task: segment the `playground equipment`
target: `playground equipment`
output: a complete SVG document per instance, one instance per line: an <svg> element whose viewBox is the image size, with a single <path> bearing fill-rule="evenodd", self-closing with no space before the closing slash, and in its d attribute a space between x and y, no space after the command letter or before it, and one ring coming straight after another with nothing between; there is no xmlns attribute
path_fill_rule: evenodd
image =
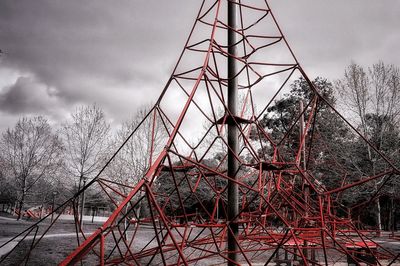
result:
<svg viewBox="0 0 400 266"><path fill-rule="evenodd" d="M361 189L379 179L384 183L398 176L399 170L340 114L306 75L283 34L267 2L259 0L204 0L178 62L155 105L95 178L84 187L71 199L57 209L50 225L40 222L20 235L24 236L38 231L28 247L24 260L29 263L45 234L52 228L62 210L73 205L76 218L76 242L71 253L60 264L73 265L82 261L90 264L167 265L205 265L227 263L231 265L255 264L298 265L332 265L339 262L373 265L386 265L398 261L398 255L375 240L380 231L360 229L352 219L351 209L341 206L341 199L346 192ZM106 222L88 236L79 226L78 197L88 188L97 189L113 206L114 210ZM142 128L147 128L146 151L144 160L148 166L143 176L135 176L135 184L127 172L127 178L118 178L109 169L118 168L117 162ZM289 84L300 76L307 86L306 96L293 103L286 123L268 127L268 122L274 119L273 105L289 91ZM351 153L345 138L358 139L379 163L381 170L369 175L356 170ZM341 128L325 131L326 121L340 121ZM364 203L372 203L376 195L372 195Z"/></svg>

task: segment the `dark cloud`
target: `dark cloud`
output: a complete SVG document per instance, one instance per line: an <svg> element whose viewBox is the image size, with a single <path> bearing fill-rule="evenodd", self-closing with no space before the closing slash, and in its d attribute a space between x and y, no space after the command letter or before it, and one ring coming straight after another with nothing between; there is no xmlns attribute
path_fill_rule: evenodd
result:
<svg viewBox="0 0 400 266"><path fill-rule="evenodd" d="M95 102L105 109L110 118L117 122L135 113L136 108L157 99L181 51L200 4L199 0L139 0L99 1L55 0L1 0L0 5L0 49L7 54L0 58L0 111L7 112L8 122L11 114L17 117L27 113L33 114L37 113L61 117L63 112L73 111L77 104L89 104ZM373 0L340 0L336 1L288 0L271 0L270 4L297 56L311 76L320 75L335 79L341 75L345 66L352 60L365 64L370 64L381 59L400 66L400 58L395 54L400 38L398 31L400 2L396 0L377 1ZM11 79L1 73L15 73Z"/></svg>
<svg viewBox="0 0 400 266"><path fill-rule="evenodd" d="M152 83L166 77L165 61L170 62L179 52L169 40L176 32L186 28L186 23L167 28L174 21L173 8L164 1L149 1L145 5L143 1L119 1L112 4L108 1L97 1L83 4L79 1L53 1L39 0L34 3L30 1L2 1L0 8L5 14L0 14L0 37L3 49L9 54L2 64L6 67L14 68L31 73L50 86L59 88L60 97L73 102L77 100L89 100L98 94L98 90L117 85L129 88L132 83L141 82ZM167 23L161 23L156 19L161 11L171 17ZM161 46L164 53L153 56L150 51L160 50ZM142 18L147 15L155 18L153 22ZM180 39L184 40L182 33Z"/></svg>
<svg viewBox="0 0 400 266"><path fill-rule="evenodd" d="M12 86L5 88L3 92L0 95L0 110L12 114L46 113L50 111L57 102L55 91L39 83L32 78L28 77L20 77Z"/></svg>

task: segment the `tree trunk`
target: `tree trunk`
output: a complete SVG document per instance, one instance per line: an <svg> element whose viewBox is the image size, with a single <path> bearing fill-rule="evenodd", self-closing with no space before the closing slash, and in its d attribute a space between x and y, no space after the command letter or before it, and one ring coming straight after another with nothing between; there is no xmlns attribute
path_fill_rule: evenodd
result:
<svg viewBox="0 0 400 266"><path fill-rule="evenodd" d="M23 209L26 193L26 177L24 178L23 179L22 193L21 198L19 202L19 210L17 218L17 221L20 220Z"/></svg>
<svg viewBox="0 0 400 266"><path fill-rule="evenodd" d="M13 215L14 215L18 214L16 213L18 205L18 201L17 199L14 203Z"/></svg>
<svg viewBox="0 0 400 266"><path fill-rule="evenodd" d="M26 191L25 193L25 188L22 192L21 200L20 200L18 204L19 205L18 209L19 208L18 216L17 217L17 221L20 220L23 209L25 197Z"/></svg>
<svg viewBox="0 0 400 266"><path fill-rule="evenodd" d="M391 197L390 212L389 228L393 233L393 235L396 228L395 227L395 210L394 197L392 193Z"/></svg>
<svg viewBox="0 0 400 266"><path fill-rule="evenodd" d="M376 201L377 211L377 223L379 231L383 230L382 229L382 226L381 211L380 197L378 197ZM380 235L380 232L379 233Z"/></svg>

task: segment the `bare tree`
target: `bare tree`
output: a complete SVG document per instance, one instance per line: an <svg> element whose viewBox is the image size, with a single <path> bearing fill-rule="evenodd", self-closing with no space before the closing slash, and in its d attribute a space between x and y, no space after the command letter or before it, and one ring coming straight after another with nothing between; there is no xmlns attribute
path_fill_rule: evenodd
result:
<svg viewBox="0 0 400 266"><path fill-rule="evenodd" d="M25 117L19 120L13 129L8 129L2 136L0 143L0 148L5 174L9 176L17 190L18 211L18 219L20 219L27 194L42 178L52 178L61 165L61 156L62 146L58 136L53 133L47 120L39 116L40 117L28 118Z"/></svg>
<svg viewBox="0 0 400 266"><path fill-rule="evenodd" d="M343 79L336 82L336 87L342 101L345 104L349 111L353 112L359 120L361 125L362 130L364 135L368 134L365 119L368 112L368 105L370 90L369 85L370 83L368 75L362 67L354 63L352 63L346 68Z"/></svg>
<svg viewBox="0 0 400 266"><path fill-rule="evenodd" d="M71 119L62 126L61 133L65 143L66 149L66 155L67 159L66 164L66 168L68 173L75 177L75 184L79 187L81 187L84 179L92 178L103 165L108 153L110 125L107 123L103 111L96 105L78 107L75 112L71 114ZM78 180L78 184L76 184L76 180Z"/></svg>
<svg viewBox="0 0 400 266"><path fill-rule="evenodd" d="M168 138L167 125L163 122L156 109L151 109L148 107L141 107L132 118L122 124L121 128L117 131L113 142L116 147L120 147L126 140L125 144L114 159L111 165L107 169L107 174L111 179L119 184L120 190L124 193L128 193L130 187L137 183L140 178L144 177L146 172L164 147ZM143 211L142 202L139 202L136 213L138 219Z"/></svg>
<svg viewBox="0 0 400 266"><path fill-rule="evenodd" d="M340 98L349 111L355 114L357 120L364 135L368 137L373 134L372 130L380 130L378 135L380 142L384 140L381 133L391 129L391 125L398 125L400 116L400 105L397 104L400 100L400 76L399 69L392 65L386 65L381 61L365 71L363 67L354 63L350 64L345 71L344 78L336 82L336 87L339 93ZM372 127L368 125L368 119L371 119L371 115L378 119L369 122L376 123Z"/></svg>
<svg viewBox="0 0 400 266"><path fill-rule="evenodd" d="M399 69L392 65L386 65L381 61L365 71L363 67L353 63L345 70L344 78L336 82L336 87L342 101L349 111L353 113L364 136L375 146L382 151L387 153L390 157L399 152L399 143L392 143L396 138L396 129L398 126L400 115L400 78ZM382 168L382 162L380 162L380 156L373 152L370 146L366 144L367 156L370 164L365 174L374 175ZM377 215L377 222L379 229L382 229L381 210L379 196L376 201ZM373 192L376 192L383 179L375 181Z"/></svg>
<svg viewBox="0 0 400 266"><path fill-rule="evenodd" d="M133 184L140 178L144 176L150 165L159 154L166 143L168 135L165 125L157 114L155 109L150 113L150 108L146 107L141 107L131 119L123 123L121 127L117 132L114 140L115 146L120 146L130 135L137 127L136 132L129 139L114 160L114 172L113 176L121 181ZM140 122L144 119L143 123Z"/></svg>
<svg viewBox="0 0 400 266"><path fill-rule="evenodd" d="M82 106L77 108L75 112L71 114L71 119L63 125L61 131L66 147L66 172L73 177L74 184L78 191L85 186L87 180L94 178L104 164L109 154L109 146L110 124L106 121L104 113L96 104L89 106ZM85 206L85 190L80 196L80 226L83 227L83 218Z"/></svg>

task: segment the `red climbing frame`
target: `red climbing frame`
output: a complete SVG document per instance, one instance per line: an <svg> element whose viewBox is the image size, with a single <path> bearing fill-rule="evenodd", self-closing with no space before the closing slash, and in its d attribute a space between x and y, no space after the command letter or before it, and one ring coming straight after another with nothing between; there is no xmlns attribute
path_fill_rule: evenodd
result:
<svg viewBox="0 0 400 266"><path fill-rule="evenodd" d="M183 51L172 74L154 107L95 178L72 199L60 207L56 213L76 202L81 192L95 186L114 206L114 212L103 225L88 237L77 228L77 247L60 265L73 265L82 260L101 264L122 264L137 265L156 264L173 265L203 263L207 265L228 262L227 237L230 223L237 223L240 229L237 238L237 264L301 262L305 265L332 265L337 262L347 262L385 265L398 260L398 255L375 241L374 231L362 230L351 220L351 209L342 208L340 201L344 193L369 184L377 179L386 181L398 176L399 170L335 110L308 78L289 46L267 2L259 0L235 1L239 11L239 28L235 30L238 37L237 59L240 102L240 115L232 116L227 107L227 81L226 60L228 56L226 12L227 0L204 0ZM343 161L352 161L344 143L340 150L331 145L335 137L317 128L318 120L326 114L343 121L353 138L361 139L383 166L384 171L370 175L358 173ZM148 156L149 168L136 184L116 180L107 171L139 130L146 125L150 125L148 133ZM310 97L303 103L294 103L296 107L287 129L279 131L266 130L264 118L272 115L269 108L283 95L288 92L288 84L300 76L308 83ZM226 138L227 125L235 125L239 131L239 152L236 156L240 166L235 179L226 173L228 146ZM239 185L239 216L227 221L227 201L226 192L228 179ZM165 144L158 146L160 131L164 131ZM42 237L37 238L25 259L29 262L30 254ZM49 228L57 221L57 215Z"/></svg>

